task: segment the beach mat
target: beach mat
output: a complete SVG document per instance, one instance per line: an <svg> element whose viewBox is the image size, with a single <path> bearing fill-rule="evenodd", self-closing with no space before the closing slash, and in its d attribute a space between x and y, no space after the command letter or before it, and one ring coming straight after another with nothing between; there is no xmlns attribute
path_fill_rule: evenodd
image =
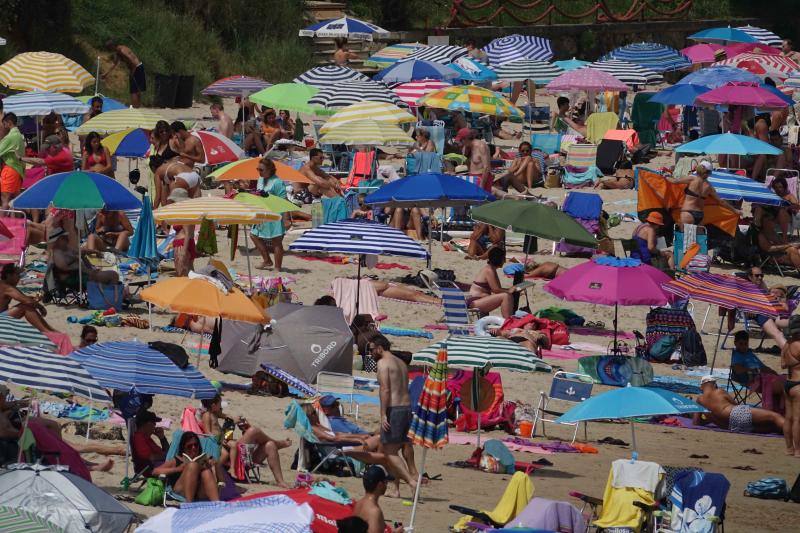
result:
<svg viewBox="0 0 800 533"><path fill-rule="evenodd" d="M529 453L534 453L544 455L552 455L554 452L545 449L538 446L528 446L511 442L503 441L507 448L512 451L519 451ZM477 434L469 434L453 432L448 435L449 443L454 444L477 446ZM484 442L491 439L485 433L481 440Z"/></svg>
<svg viewBox="0 0 800 533"><path fill-rule="evenodd" d="M555 348L547 350L542 350L542 357L547 358L561 360L575 360L585 356L585 354L575 350L570 350L557 347L553 347Z"/></svg>
<svg viewBox="0 0 800 533"><path fill-rule="evenodd" d="M634 386L643 386L651 382L654 376L652 365L648 362L637 357L600 355L581 357L578 361L579 372L591 376L594 382L605 385L620 387L626 387L629 383Z"/></svg>
<svg viewBox="0 0 800 533"><path fill-rule="evenodd" d="M576 335L597 336L612 338L614 337L614 331L607 329L590 328L581 326L577 326L575 327L569 327L569 332ZM634 339L635 335L631 332L619 331L617 333L617 339Z"/></svg>
<svg viewBox="0 0 800 533"><path fill-rule="evenodd" d="M712 431L716 432L727 433L745 436L750 436L776 438L783 438L783 434L773 433L745 433L732 431L718 427L712 424L706 425L697 425L693 423L691 419L683 417L674 416L651 420L651 424L667 427L673 427L686 429Z"/></svg>

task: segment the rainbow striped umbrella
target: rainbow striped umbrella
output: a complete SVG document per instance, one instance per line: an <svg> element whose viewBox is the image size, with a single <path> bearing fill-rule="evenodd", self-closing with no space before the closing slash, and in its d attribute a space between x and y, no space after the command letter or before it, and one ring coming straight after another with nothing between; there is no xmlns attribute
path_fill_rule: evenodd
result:
<svg viewBox="0 0 800 533"><path fill-rule="evenodd" d="M413 413L413 417L408 436L413 444L423 447L423 451L420 469L420 477L416 487L410 523L412 527L415 519L427 451L429 449L442 449L448 442L447 395L447 352L446 348L440 348L437 354L435 363L426 378L423 389Z"/></svg>
<svg viewBox="0 0 800 533"><path fill-rule="evenodd" d="M735 276L699 272L687 275L662 285L663 289L682 298L689 298L701 301L727 309L737 309L747 313L751 313L775 318L786 311L778 300L768 292L746 279ZM711 366L713 372L714 365L723 323L726 315L721 315L717 340Z"/></svg>
<svg viewBox="0 0 800 533"><path fill-rule="evenodd" d="M522 117L523 113L509 101L493 91L473 85L463 85L459 86L453 86L430 93L420 99L417 104L435 108L510 117Z"/></svg>
<svg viewBox="0 0 800 533"><path fill-rule="evenodd" d="M140 109L128 108L119 110L104 112L85 122L74 132L79 135L86 135L91 132L96 132L102 135L105 135L133 128L141 128L147 130L152 130L158 121L167 119L157 113Z"/></svg>
<svg viewBox="0 0 800 533"><path fill-rule="evenodd" d="M46 52L25 52L17 55L0 66L0 83L12 89L24 91L48 91L78 93L82 92L85 87L94 81L94 77L84 68L72 60L58 53Z"/></svg>
<svg viewBox="0 0 800 533"><path fill-rule="evenodd" d="M364 63L365 66L372 67L385 68L405 58L419 49L427 46L419 43L400 43L387 46L377 52L368 58Z"/></svg>

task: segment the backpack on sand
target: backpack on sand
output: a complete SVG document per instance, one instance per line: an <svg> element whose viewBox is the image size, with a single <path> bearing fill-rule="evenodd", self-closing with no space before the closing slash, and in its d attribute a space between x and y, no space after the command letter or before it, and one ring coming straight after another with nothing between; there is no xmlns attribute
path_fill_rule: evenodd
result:
<svg viewBox="0 0 800 533"><path fill-rule="evenodd" d="M766 499L772 499L788 501L789 493L787 483L784 479L772 477L768 477L747 484L743 495L757 498Z"/></svg>

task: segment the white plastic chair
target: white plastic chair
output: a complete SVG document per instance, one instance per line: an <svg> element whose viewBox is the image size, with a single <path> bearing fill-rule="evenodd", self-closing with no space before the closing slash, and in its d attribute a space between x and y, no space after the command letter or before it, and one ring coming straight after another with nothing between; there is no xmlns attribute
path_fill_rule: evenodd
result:
<svg viewBox="0 0 800 533"><path fill-rule="evenodd" d="M351 375L339 373L321 371L317 375L316 387L319 393L323 395L327 393L341 394L349 397L349 406L350 404L349 415L354 413L353 407L355 404L355 418L358 420L359 406L354 397L355 391L355 378Z"/></svg>

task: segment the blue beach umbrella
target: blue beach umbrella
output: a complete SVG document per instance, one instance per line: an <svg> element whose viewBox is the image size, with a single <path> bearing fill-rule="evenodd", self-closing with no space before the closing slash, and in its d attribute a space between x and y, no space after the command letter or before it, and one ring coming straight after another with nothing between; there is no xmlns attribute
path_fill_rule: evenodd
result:
<svg viewBox="0 0 800 533"><path fill-rule="evenodd" d="M723 44L736 42L749 43L760 43L759 39L742 30L728 26L729 27L719 27L706 29L689 36L688 39L704 42L711 42Z"/></svg>
<svg viewBox="0 0 800 533"><path fill-rule="evenodd" d="M565 71L569 71L578 69L588 65L590 62L577 59L573 57L572 59L555 61L554 64Z"/></svg>
<svg viewBox="0 0 800 533"><path fill-rule="evenodd" d="M743 176L737 174L716 170L711 173L708 179L709 184L713 186L716 193L720 198L731 201L745 201L756 204L778 206L786 203L773 191L764 184Z"/></svg>
<svg viewBox="0 0 800 533"><path fill-rule="evenodd" d="M493 201L494 197L479 187L456 176L440 173L431 172L407 176L383 186L376 191L368 195L365 200L365 204L386 207L453 207L473 205L489 201Z"/></svg>
<svg viewBox="0 0 800 533"><path fill-rule="evenodd" d="M701 85L697 85L688 83L677 84L660 91L650 98L650 102L665 104L683 105L694 106L695 99L699 96L711 90L711 88Z"/></svg>
<svg viewBox="0 0 800 533"><path fill-rule="evenodd" d="M723 134L709 135L684 144L677 147L675 151L679 153L706 154L761 155L759 154L774 155L780 155L782 150L768 143L752 137L731 133L725 133Z"/></svg>
<svg viewBox="0 0 800 533"><path fill-rule="evenodd" d="M459 77L459 72L447 66L433 62L421 60L408 59L400 61L389 67L384 69L376 74L372 79L386 83L403 83L412 81L428 79L441 80L451 80Z"/></svg>
<svg viewBox="0 0 800 533"><path fill-rule="evenodd" d="M734 67L724 66L715 66L701 69L689 74L677 82L677 84L691 84L703 86L713 89L725 85L730 82L744 82L761 83L762 80L756 75L745 70Z"/></svg>
<svg viewBox="0 0 800 533"><path fill-rule="evenodd" d="M681 395L662 389L628 386L603 393L585 400L556 419L557 423L574 423L593 420L614 419L628 419L666 415L680 415L701 412L708 412L705 408ZM636 441L633 420L631 420L632 442L635 459L637 455Z"/></svg>
<svg viewBox="0 0 800 533"><path fill-rule="evenodd" d="M116 110L127 109L128 107L127 105L115 99L105 96L101 94L95 95L88 95L78 96L77 99L87 104L95 96L100 96L103 100L102 112L114 111Z"/></svg>
<svg viewBox="0 0 800 533"><path fill-rule="evenodd" d="M486 82L499 79L495 71L483 63L474 59L466 57L462 57L446 65L457 72L459 80L467 82Z"/></svg>
<svg viewBox="0 0 800 533"><path fill-rule="evenodd" d="M140 200L122 184L107 176L95 172L74 171L58 173L44 178L13 200L14 207L18 209L45 209L51 206L58 208L74 210L81 209L99 209L116 210L141 209L142 205Z"/></svg>

